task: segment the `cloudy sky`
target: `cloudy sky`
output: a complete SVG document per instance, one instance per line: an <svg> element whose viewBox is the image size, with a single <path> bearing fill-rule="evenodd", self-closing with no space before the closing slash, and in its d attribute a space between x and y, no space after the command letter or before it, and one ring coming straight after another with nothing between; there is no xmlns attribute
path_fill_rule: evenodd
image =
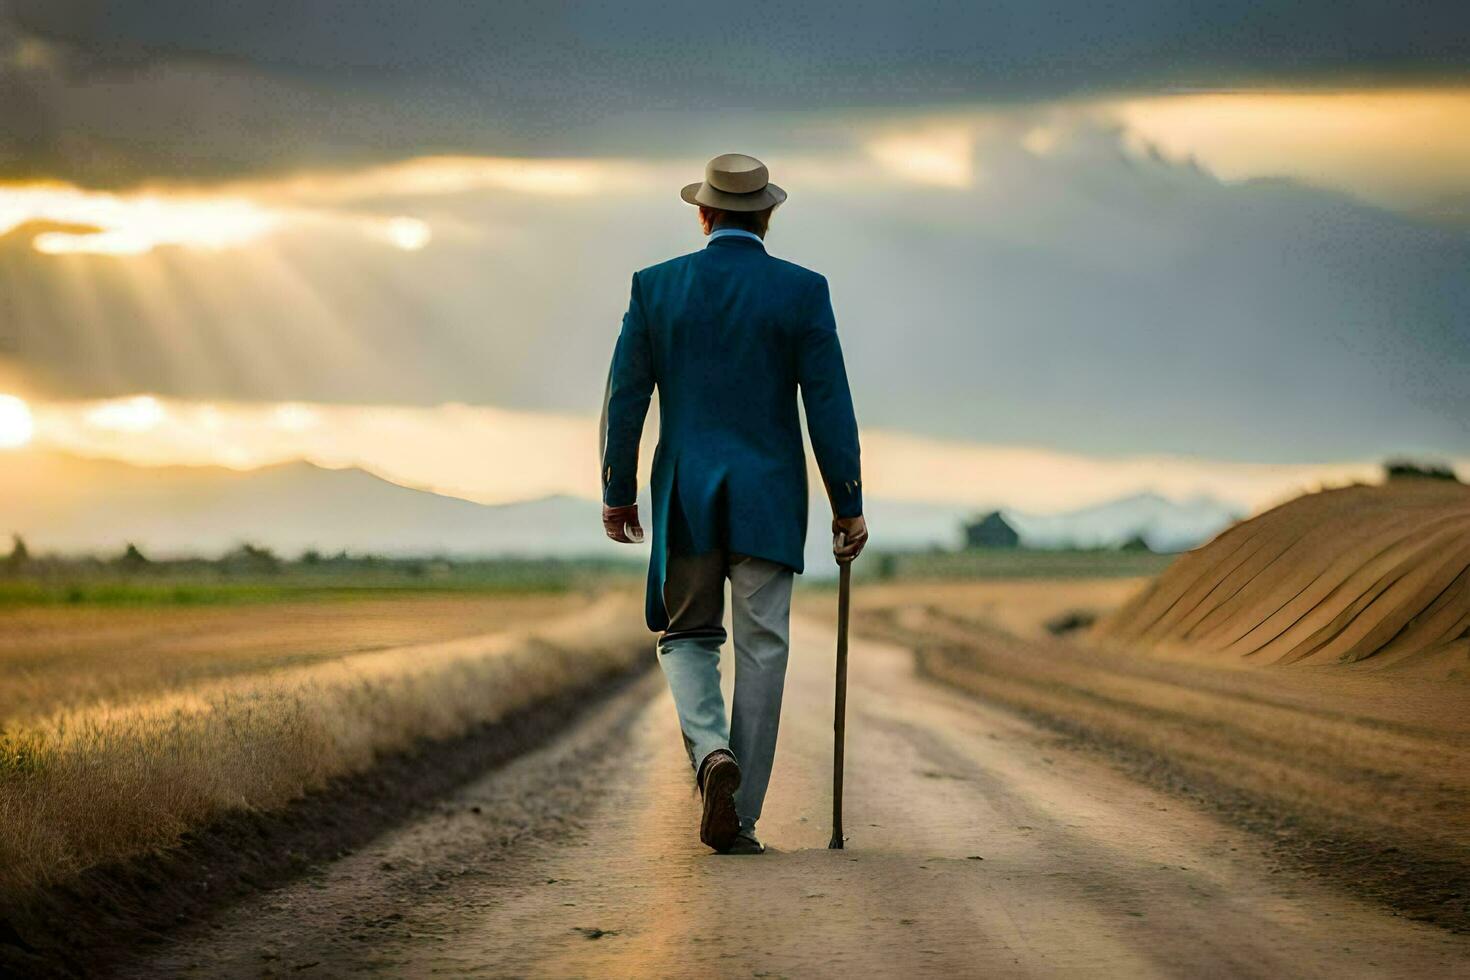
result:
<svg viewBox="0 0 1470 980"><path fill-rule="evenodd" d="M1462 3L860 3L746 4L737 15L674 3L204 2L197 0L0 0L0 390L28 405L27 434L40 446L148 462L207 462L246 467L290 457L366 466L400 481L492 501L560 491L596 496L591 430L632 270L700 245L692 213L676 196L711 154L737 149L763 157L792 196L774 221L769 249L829 276L848 359L875 479L899 499L1059 506L1144 487L1213 491L1253 506L1304 474L1349 473L1391 452L1470 459L1470 14Z"/></svg>

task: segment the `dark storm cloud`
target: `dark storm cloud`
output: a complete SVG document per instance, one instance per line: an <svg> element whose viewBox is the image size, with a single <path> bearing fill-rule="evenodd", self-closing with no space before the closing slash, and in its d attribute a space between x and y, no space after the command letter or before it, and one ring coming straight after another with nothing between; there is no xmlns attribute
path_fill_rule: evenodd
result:
<svg viewBox="0 0 1470 980"><path fill-rule="evenodd" d="M429 152L555 153L661 151L648 126L628 125L630 117L750 109L813 109L1035 99L1130 90L1299 84L1362 84L1464 75L1470 66L1470 15L1463 0L1402 4L1355 2L1236 3L1200 0L1104 4L1029 0L989 3L748 2L739 7L648 1L633 4L414 0L262 0L232 3L177 0L12 0L0 4L0 84L9 135L0 136L0 173L50 172L93 182L116 182L151 175L194 177Z"/></svg>

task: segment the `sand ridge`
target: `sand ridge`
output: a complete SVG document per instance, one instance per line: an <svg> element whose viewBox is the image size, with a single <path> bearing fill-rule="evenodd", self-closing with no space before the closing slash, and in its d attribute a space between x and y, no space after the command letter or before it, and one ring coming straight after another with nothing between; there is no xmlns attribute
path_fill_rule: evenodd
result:
<svg viewBox="0 0 1470 980"><path fill-rule="evenodd" d="M1176 562L1152 586L1097 625L1095 637L1106 641L1202 651L1264 664L1358 665L1360 669L1394 668L1470 682L1470 487L1447 481L1419 479L1325 491L1301 497L1233 527Z"/></svg>

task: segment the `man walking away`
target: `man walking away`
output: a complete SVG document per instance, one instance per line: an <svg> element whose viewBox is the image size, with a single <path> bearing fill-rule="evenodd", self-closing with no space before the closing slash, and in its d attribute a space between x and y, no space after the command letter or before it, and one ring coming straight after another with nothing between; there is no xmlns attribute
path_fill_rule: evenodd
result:
<svg viewBox="0 0 1470 980"><path fill-rule="evenodd" d="M763 243L772 213L787 197L756 158L728 153L708 162L704 181L684 187L682 200L697 207L707 247L634 273L629 304L611 362L603 419L603 520L608 537L627 544L643 540L636 502L639 443L652 391L659 391L661 424L652 470L653 531L646 600L647 626L661 633L657 655L672 692L684 741L703 800L700 840L721 853L759 854L765 849L755 834L773 763L788 654L792 576L802 571L808 500L805 458L797 402L799 390L812 444L832 509L838 557L855 557L866 543L857 426L825 277L767 254ZM726 578L730 581L735 661L734 695L728 722L719 674Z"/></svg>

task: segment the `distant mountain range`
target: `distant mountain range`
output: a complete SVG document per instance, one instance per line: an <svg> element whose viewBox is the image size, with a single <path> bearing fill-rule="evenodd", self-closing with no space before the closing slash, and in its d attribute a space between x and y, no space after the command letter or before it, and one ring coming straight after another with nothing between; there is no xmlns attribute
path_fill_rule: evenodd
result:
<svg viewBox="0 0 1470 980"><path fill-rule="evenodd" d="M1156 552L1176 552L1197 546L1245 515L1246 510L1203 495L1179 502L1155 493L1141 493L1075 510L1051 514L1035 514L1008 508L998 508L1002 516L1018 534L1023 547L1048 549L1116 547L1140 537ZM878 500L869 502L869 517L876 537L890 546L905 548L959 548L964 524L986 513L991 509L903 503Z"/></svg>
<svg viewBox="0 0 1470 980"><path fill-rule="evenodd" d="M1116 547L1136 538L1142 538L1153 551L1168 552L1186 550L1202 543L1245 515L1244 511L1206 496L1198 496L1180 503L1155 493L1142 493L1066 513L1039 515L1003 509L1002 515L1018 533L1024 546L1038 548L1099 548Z"/></svg>
<svg viewBox="0 0 1470 980"><path fill-rule="evenodd" d="M33 551L111 552L133 541L151 555L214 555L248 540L291 556L311 547L329 553L344 550L392 555L616 555L616 545L602 537L598 506L590 501L558 496L500 506L488 506L397 485L358 469L332 470L297 462L243 472L209 467L148 468L50 453L25 452L0 455L0 532L23 533Z"/></svg>
<svg viewBox="0 0 1470 980"><path fill-rule="evenodd" d="M154 555L215 555L248 540L291 556L309 548L398 555L632 556L601 535L598 503L562 495L494 507L400 486L358 469L329 470L306 463L291 463L249 471L202 467L151 468L53 453L24 451L0 454L0 531L24 534L33 552L118 552L130 541ZM1179 503L1155 494L1141 494L1063 514L1038 515L1002 510L1027 547L1112 547L1140 535L1156 550L1180 550L1200 543L1239 517L1237 510L1208 497ZM962 525L980 509L911 503L870 499L868 511L876 542L889 549L955 548L960 544ZM819 569L829 542L824 503L813 502L807 562Z"/></svg>

